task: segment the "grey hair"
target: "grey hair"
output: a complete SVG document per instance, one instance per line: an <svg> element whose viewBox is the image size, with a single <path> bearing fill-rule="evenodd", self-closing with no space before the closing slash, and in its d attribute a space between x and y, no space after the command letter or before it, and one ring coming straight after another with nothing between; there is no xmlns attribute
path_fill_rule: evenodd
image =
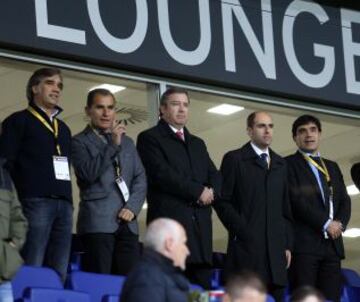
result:
<svg viewBox="0 0 360 302"><path fill-rule="evenodd" d="M158 252L162 252L166 239L171 238L175 240L179 240L181 232L182 226L176 221L172 219L166 218L158 218L153 221L149 224L144 237L143 243L145 247L149 248Z"/></svg>

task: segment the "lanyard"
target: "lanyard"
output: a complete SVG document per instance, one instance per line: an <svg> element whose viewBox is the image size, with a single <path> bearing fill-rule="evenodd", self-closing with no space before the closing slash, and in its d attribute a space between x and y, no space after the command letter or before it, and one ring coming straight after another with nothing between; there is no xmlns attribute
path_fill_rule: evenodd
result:
<svg viewBox="0 0 360 302"><path fill-rule="evenodd" d="M113 166L115 171L115 176L116 178L120 178L121 176L121 167L119 161L117 157L116 156L113 162ZM100 134L98 130L96 129L90 124L89 126L91 127L94 132L104 143L109 144L109 142L104 135L105 134Z"/></svg>
<svg viewBox="0 0 360 302"><path fill-rule="evenodd" d="M320 162L321 160L322 167L315 161L310 157L307 155L303 154L304 158L314 166L322 173L325 175L327 183L330 183L331 180L330 175L322 158L320 156Z"/></svg>
<svg viewBox="0 0 360 302"><path fill-rule="evenodd" d="M116 178L120 178L121 176L121 167L117 157L114 161L113 164L115 171Z"/></svg>
<svg viewBox="0 0 360 302"><path fill-rule="evenodd" d="M329 219L332 220L333 220L334 216L334 212L333 197L334 197L333 188L331 184L331 180L330 175L322 158L320 156L320 160L323 167L322 167L310 157L308 155L304 154L303 153L304 158L310 163L316 167L319 171L325 175L327 183L328 183L330 192L329 197ZM327 240L329 238L327 233L325 230L324 235L324 236Z"/></svg>
<svg viewBox="0 0 360 302"><path fill-rule="evenodd" d="M56 148L58 155L61 155L61 151L60 146L58 143L58 136L59 132L58 127L58 122L56 118L54 118L54 128L33 108L29 106L27 109L30 113L34 115L47 129L54 134L54 136L56 144Z"/></svg>

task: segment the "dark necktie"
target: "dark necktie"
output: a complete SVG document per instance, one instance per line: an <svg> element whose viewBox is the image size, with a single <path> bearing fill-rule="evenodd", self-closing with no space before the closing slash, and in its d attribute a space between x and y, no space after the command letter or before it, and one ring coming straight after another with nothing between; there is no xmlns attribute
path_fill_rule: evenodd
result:
<svg viewBox="0 0 360 302"><path fill-rule="evenodd" d="M319 176L321 183L322 188L324 193L324 197L325 201L324 200L325 205L327 205L329 200L330 192L329 186L327 182L326 177L322 171L318 170ZM320 157L316 156L311 156L311 157L320 167L324 169Z"/></svg>
<svg viewBox="0 0 360 302"><path fill-rule="evenodd" d="M268 168L268 163L267 159L268 155L267 153L262 153L260 154L260 158L262 161L263 165L267 168Z"/></svg>
<svg viewBox="0 0 360 302"><path fill-rule="evenodd" d="M107 144L111 144L112 142L112 133L101 131L100 134L104 137Z"/></svg>

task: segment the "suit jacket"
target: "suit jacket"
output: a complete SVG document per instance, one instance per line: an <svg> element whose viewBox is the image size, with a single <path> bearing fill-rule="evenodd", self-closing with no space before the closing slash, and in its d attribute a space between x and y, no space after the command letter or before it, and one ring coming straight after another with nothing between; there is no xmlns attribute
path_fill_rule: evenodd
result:
<svg viewBox="0 0 360 302"><path fill-rule="evenodd" d="M360 190L360 162L358 163L356 163L352 166L351 171L351 175L355 185L356 185L359 190Z"/></svg>
<svg viewBox="0 0 360 302"><path fill-rule="evenodd" d="M227 271L247 269L257 272L266 282L285 286L287 279L285 249L291 249L292 242L291 215L287 192L287 176L285 160L270 149L270 168L267 167L253 149L249 142L239 149L228 152L223 158L221 169L223 180L221 197L215 204L215 208L220 219L228 231L229 235L227 261L226 265Z"/></svg>
<svg viewBox="0 0 360 302"><path fill-rule="evenodd" d="M147 223L159 217L168 217L176 220L184 226L188 239L188 244L191 254L187 261L193 263L211 263L212 255L212 231L211 206L200 206L197 202L205 186L213 187L216 193L220 191L220 175L210 158L203 140L191 134L184 127L185 142L177 137L165 121L160 120L157 126L143 132L138 137L137 148L144 164L148 178L148 193L147 198L148 204Z"/></svg>
<svg viewBox="0 0 360 302"><path fill-rule="evenodd" d="M118 229L119 223L117 216L120 210L124 207L132 211L135 215L135 219L127 224L133 233L138 234L138 226L136 218L140 211L144 202L146 194L146 178L144 169L133 142L130 138L124 135L120 146L104 143L91 127L87 126L84 130L73 138L72 146L73 166L77 177L77 181L80 191L80 205L77 226L77 230L79 234L100 232L105 233L113 233ZM113 164L116 157L120 164L122 177L125 181L130 193L129 201L125 204L121 193L115 182L115 170Z"/></svg>
<svg viewBox="0 0 360 302"><path fill-rule="evenodd" d="M290 201L292 208L294 220L294 232L295 238L294 253L304 253L318 255L322 253L321 243L324 237L323 231L323 227L329 218L329 208L323 203L321 192L317 180L308 163L300 152L296 153L285 158L288 164ZM339 220L345 228L350 220L351 206L350 199L346 190L342 174L337 164L334 162L324 159L325 164L329 172L334 193L333 201L334 207L334 220ZM344 258L344 249L342 237L333 241L337 253L340 258Z"/></svg>

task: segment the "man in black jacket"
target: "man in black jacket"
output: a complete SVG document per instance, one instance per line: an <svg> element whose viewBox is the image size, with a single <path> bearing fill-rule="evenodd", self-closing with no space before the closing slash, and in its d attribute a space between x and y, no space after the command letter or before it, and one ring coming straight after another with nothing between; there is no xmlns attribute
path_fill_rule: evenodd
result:
<svg viewBox="0 0 360 302"><path fill-rule="evenodd" d="M147 219L148 223L157 218L162 217L172 218L182 224L187 234L191 255L188 260L186 274L192 283L199 284L208 290L210 286L212 251L212 234L211 205L220 189L220 176L208 153L206 146L203 140L191 134L185 126L188 117L190 102L187 91L179 88L170 88L162 96L160 102L161 119L155 127L140 133L137 145L138 150L146 171L148 183L148 192L147 196L148 206Z"/></svg>
<svg viewBox="0 0 360 302"><path fill-rule="evenodd" d="M322 127L319 119L310 115L303 115L296 119L292 127L292 136L298 148L296 153L287 157L290 200L294 218L294 234L295 240L292 266L291 271L291 284L293 288L308 285L316 287L324 293L327 299L335 302L340 301L341 285L341 261L344 257L344 248L342 238L342 233L349 222L351 209L350 200L346 190L342 174L337 164L320 156L319 150Z"/></svg>
<svg viewBox="0 0 360 302"><path fill-rule="evenodd" d="M3 123L3 130L0 140L0 155L7 159L7 166L13 179L22 207L25 216L29 222L29 227L26 240L22 253L26 264L39 266L45 265L55 269L65 280L70 249L72 229L72 196L69 167L71 148L71 133L66 124L57 118L58 114L62 111L58 104L63 86L63 82L60 70L52 68L41 68L33 73L28 82L27 87L28 108L14 113L5 119Z"/></svg>
<svg viewBox="0 0 360 302"><path fill-rule="evenodd" d="M355 185L360 191L360 162L358 162L353 165L351 169L351 175Z"/></svg>
<svg viewBox="0 0 360 302"><path fill-rule="evenodd" d="M270 292L277 301L282 301L285 287L287 283L287 269L290 265L292 237L291 228L291 214L287 192L287 176L285 160L278 155L269 147L272 141L273 129L273 122L271 116L265 112L254 112L247 117L247 131L251 141L239 149L228 152L223 158L221 169L223 180L221 198L214 204L220 219L228 231L229 235L226 265L227 274L244 270L250 270L258 273L267 285Z"/></svg>
<svg viewBox="0 0 360 302"><path fill-rule="evenodd" d="M145 302L149 301L156 302L184 302L188 301L189 284L182 272L185 268L185 259L190 254L186 244L187 238L184 228L174 220L163 218L159 218L150 223L145 234L144 243L145 250L143 256L128 276L122 290L121 301L132 302Z"/></svg>

